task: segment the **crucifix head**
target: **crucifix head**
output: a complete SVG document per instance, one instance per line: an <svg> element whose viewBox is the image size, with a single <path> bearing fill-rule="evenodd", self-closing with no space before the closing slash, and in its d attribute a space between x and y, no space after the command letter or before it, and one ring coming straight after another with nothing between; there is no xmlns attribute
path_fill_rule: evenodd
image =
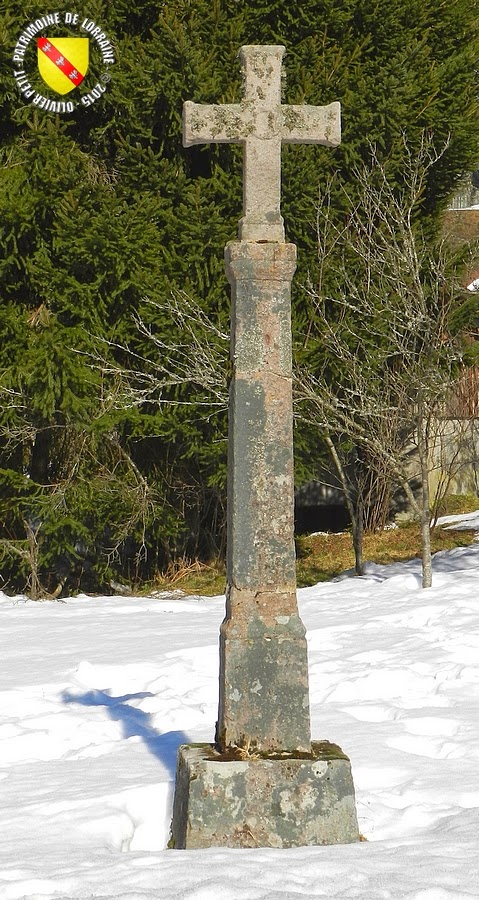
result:
<svg viewBox="0 0 479 900"><path fill-rule="evenodd" d="M238 143L244 144L243 189L243 217L239 224L239 240L250 241L285 242L284 227L280 209L281 175L281 146L282 142L318 144L335 148L340 142L340 103L335 102L323 107L304 105L285 105L281 103L281 76L282 60L285 50L283 46L242 46L240 54L244 75L244 97L240 103L219 105L197 104L190 101L185 102L183 114L183 146L209 142Z"/></svg>

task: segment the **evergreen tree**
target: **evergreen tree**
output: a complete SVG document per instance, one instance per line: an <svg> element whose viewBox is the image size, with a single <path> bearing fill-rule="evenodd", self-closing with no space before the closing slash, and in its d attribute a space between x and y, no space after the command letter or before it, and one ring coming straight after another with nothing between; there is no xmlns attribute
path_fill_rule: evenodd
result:
<svg viewBox="0 0 479 900"><path fill-rule="evenodd" d="M451 144L426 184L420 212L432 227L461 174L477 164L475 60L478 27L475 6L463 0L435 6L426 0L413 0L413 7L391 0L304 1L298 8L276 0L238 3L234 0L166 0L161 6L148 0L134 4L79 1L74 11L99 23L113 43L116 59L107 89L95 104L55 115L22 100L13 76L12 53L21 31L45 11L41 3L12 1L0 25L0 319L1 323L0 382L5 402L0 421L0 464L4 576L13 589L23 585L26 573L48 589L104 586L115 576L147 578L174 553L210 554L223 548L226 434L226 414L221 408L202 415L204 391L192 384L170 387L140 407L117 408L114 369L144 358L152 366L158 348L135 327L134 314L149 323L150 332L174 343L182 336L166 311L165 299L179 291L187 292L225 330L230 302L223 266L223 244L235 237L241 210L241 148L213 144L186 150L181 146L181 113L183 100L220 103L238 101L242 84L236 53L244 43L284 43L287 48L285 102L323 104L339 99L343 108L343 144L335 151L290 145L283 149L283 210L288 238L299 246L299 266L293 298L296 332L306 333L311 314L301 285L316 272L315 211L319 185L334 171L337 184L348 182L374 143L393 183L402 184L404 133L413 148L428 128L440 145L449 134ZM298 473L313 472L316 437L305 429L297 435ZM39 78L34 40L24 56L34 87L53 99L59 99ZM348 211L340 187L333 201L338 222ZM52 28L50 36L78 33L64 26ZM92 74L100 78L98 55L92 54ZM95 363L100 355L112 366L101 372ZM55 7L61 14L72 8L63 0Z"/></svg>

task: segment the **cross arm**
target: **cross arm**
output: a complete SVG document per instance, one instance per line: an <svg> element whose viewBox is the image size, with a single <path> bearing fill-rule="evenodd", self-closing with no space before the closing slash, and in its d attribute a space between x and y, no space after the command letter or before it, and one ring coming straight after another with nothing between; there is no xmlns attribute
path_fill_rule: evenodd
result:
<svg viewBox="0 0 479 900"><path fill-rule="evenodd" d="M228 143L238 143L244 140L245 134L244 108L239 104L212 105L206 104L198 104L191 101L186 101L183 106L183 145L187 147L201 143L215 142Z"/></svg>
<svg viewBox="0 0 479 900"><path fill-rule="evenodd" d="M341 141L341 119L339 102L333 102L327 106L319 107L307 105L285 105L281 106L282 120L282 140L289 143L309 143L332 147L338 146Z"/></svg>

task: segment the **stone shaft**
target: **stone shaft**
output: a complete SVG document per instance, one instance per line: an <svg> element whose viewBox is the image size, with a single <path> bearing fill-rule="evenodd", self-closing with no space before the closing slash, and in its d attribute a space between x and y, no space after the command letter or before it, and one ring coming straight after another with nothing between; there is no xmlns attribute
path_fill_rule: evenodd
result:
<svg viewBox="0 0 479 900"><path fill-rule="evenodd" d="M281 79L282 61L285 49L282 45L249 46L241 47L240 56L244 74L244 95L241 103L219 105L185 102L183 116L183 142L185 146L207 142L240 143L244 144L243 177L243 217L240 223L239 238L246 241L285 241L284 228L280 210L281 176L281 142L318 144L331 147L337 146L341 141L340 118L340 104L336 102L320 107L305 105L281 105Z"/></svg>
<svg viewBox="0 0 479 900"><path fill-rule="evenodd" d="M297 611L295 569L293 439L290 287L296 263L295 245L241 242L229 244L226 250L226 271L232 287L232 327L231 352L233 371L230 387L228 477L227 614L220 631L220 691L217 742L220 748L240 747L254 752L310 752L310 730L307 651L305 631Z"/></svg>

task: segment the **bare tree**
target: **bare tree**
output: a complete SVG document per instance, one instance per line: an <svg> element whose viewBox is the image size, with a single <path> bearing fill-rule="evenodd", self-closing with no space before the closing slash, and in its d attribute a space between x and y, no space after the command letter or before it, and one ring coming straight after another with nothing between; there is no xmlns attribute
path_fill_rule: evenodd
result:
<svg viewBox="0 0 479 900"><path fill-rule="evenodd" d="M192 297L184 292L175 292L159 303L145 299L146 306L151 308L152 318L159 313L173 323L178 337L175 341L170 335L166 338L155 329L152 324L137 314L133 317L139 332L157 351L153 359L139 354L124 346L107 342L109 350L119 350L121 355L126 361L126 365L120 367L98 354L94 361L108 379L111 386L104 400L113 408L123 409L150 403L159 405L177 403L203 408L206 416L209 411L228 408L228 388L227 381L229 334L222 330ZM171 389L181 386L193 386L197 389L194 397L186 394L179 399L172 397Z"/></svg>
<svg viewBox="0 0 479 900"><path fill-rule="evenodd" d="M317 220L319 277L306 287L313 309L302 350L314 352L295 371L295 416L318 430L327 444L342 484L353 527L357 574L362 571L362 535L364 523L384 523L392 492L400 486L422 526L423 586L431 585L429 468L438 415L463 363L461 338L450 328L450 312L461 290L445 242L425 240L418 221L428 175L446 148L437 151L426 136L418 152L406 154L403 188L399 189L389 182L387 169L372 152L371 164L355 174L355 201L343 186L347 220L340 225L332 209L332 185L320 195ZM159 312L175 323L178 340L166 339L144 320L137 317L137 329L154 344L157 352L149 361L124 347L116 347L128 364L120 368L97 357L96 363L112 386L106 401L114 407L172 403L191 404L201 417L227 407L227 358L229 337L191 297L181 292L152 307L153 319ZM191 384L196 388L177 397L170 389Z"/></svg>
<svg viewBox="0 0 479 900"><path fill-rule="evenodd" d="M136 548L134 564L138 570L146 555L146 533L157 515L158 493L140 471L127 447L123 447L115 429L110 426L96 436L92 419L88 424L59 422L53 425L37 425L32 422L25 396L21 392L8 389L0 382L0 398L15 415L3 422L0 428L0 441L5 460L21 456L23 472L2 468L2 484L8 485L7 496L3 505L3 531L0 540L0 557L4 575L13 567L24 580L24 591L34 600L59 598L66 582L84 576L85 569L92 570L91 553L93 547L97 554L95 564L103 579L109 578L111 564L120 560L122 547L130 535L135 534ZM47 477L32 477L34 448L47 437L51 460ZM109 379L96 414L107 417L113 408L113 392ZM97 514L102 508L110 510L107 529Z"/></svg>
<svg viewBox="0 0 479 900"><path fill-rule="evenodd" d="M371 165L354 175L361 194L355 204L344 187L346 206L350 211L345 223L339 226L331 208L331 185L319 198L317 225L319 278L307 287L313 310L306 343L320 345L316 370L305 364L296 373L297 413L316 425L326 440L341 480L352 516L357 571L361 571L361 540L362 528L361 491L357 504L346 467L354 454L362 456L373 474L401 487L421 524L423 587L432 584L430 527L429 469L435 418L462 366L463 351L460 337L451 331L451 307L457 302L459 287L451 262L451 255L443 241L430 242L422 233L418 222L427 176L444 151L436 152L431 141L426 136L418 153L408 152L402 189L389 183L387 169L372 152ZM414 492L411 459L414 455L418 462L419 490Z"/></svg>

